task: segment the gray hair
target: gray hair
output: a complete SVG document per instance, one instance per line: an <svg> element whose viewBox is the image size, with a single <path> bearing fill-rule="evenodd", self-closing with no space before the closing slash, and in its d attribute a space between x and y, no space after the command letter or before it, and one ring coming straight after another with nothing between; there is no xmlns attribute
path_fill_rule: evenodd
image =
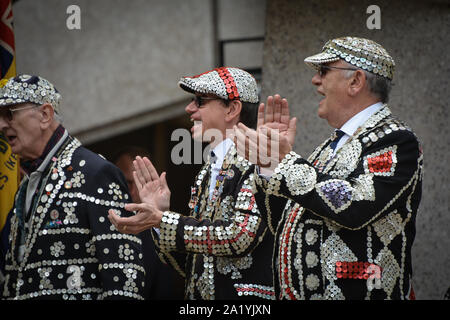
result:
<svg viewBox="0 0 450 320"><path fill-rule="evenodd" d="M55 112L54 115L54 119L61 124L63 123L63 119L62 115L59 115L61 114Z"/></svg>
<svg viewBox="0 0 450 320"><path fill-rule="evenodd" d="M387 103L389 99L389 96L392 86L391 80L376 74L367 71L362 69L357 69L363 71L366 77L367 81L367 85L370 92L375 95L380 99L382 103ZM350 78L354 71L346 71L345 77ZM353 65L347 63L350 67L354 68Z"/></svg>

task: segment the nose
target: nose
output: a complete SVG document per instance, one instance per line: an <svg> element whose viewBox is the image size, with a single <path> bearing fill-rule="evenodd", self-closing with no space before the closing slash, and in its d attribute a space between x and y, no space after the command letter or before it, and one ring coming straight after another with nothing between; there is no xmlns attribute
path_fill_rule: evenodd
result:
<svg viewBox="0 0 450 320"><path fill-rule="evenodd" d="M191 103L190 103L185 107L185 111L189 114L191 114L195 113L198 109L198 108L195 103L195 101L191 101Z"/></svg>
<svg viewBox="0 0 450 320"><path fill-rule="evenodd" d="M322 78L321 77L318 72L313 76L312 80L311 80L313 85L319 86L321 83Z"/></svg>

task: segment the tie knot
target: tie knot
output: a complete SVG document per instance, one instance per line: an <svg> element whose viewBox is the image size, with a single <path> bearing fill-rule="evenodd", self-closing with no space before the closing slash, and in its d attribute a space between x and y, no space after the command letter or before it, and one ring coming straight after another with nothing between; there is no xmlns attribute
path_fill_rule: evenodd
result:
<svg viewBox="0 0 450 320"><path fill-rule="evenodd" d="M334 134L333 132L333 136L332 140L335 141L339 141L345 133L346 132L342 132L344 131L337 129L339 130L335 130Z"/></svg>
<svg viewBox="0 0 450 320"><path fill-rule="evenodd" d="M212 164L216 164L215 163L217 159L217 157L214 152L214 151L210 151L210 161Z"/></svg>
<svg viewBox="0 0 450 320"><path fill-rule="evenodd" d="M335 130L335 131L332 136L332 141L330 145L330 147L334 150L335 150L339 141L345 133L343 131L339 130Z"/></svg>

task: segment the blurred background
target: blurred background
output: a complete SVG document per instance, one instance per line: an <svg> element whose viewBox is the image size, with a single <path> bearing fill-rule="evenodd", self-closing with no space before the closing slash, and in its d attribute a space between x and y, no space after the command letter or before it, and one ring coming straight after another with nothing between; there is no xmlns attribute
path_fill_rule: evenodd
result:
<svg viewBox="0 0 450 320"><path fill-rule="evenodd" d="M316 110L320 98L310 81L314 73L302 62L306 56L319 52L327 40L346 35L365 37L381 43L397 62L390 104L392 112L408 123L423 144L425 168L422 202L417 218L417 232L413 249L414 287L417 299L442 299L450 284L450 266L449 135L449 117L448 113L450 68L449 54L450 6L448 1L370 1L234 0L15 0L13 6L17 73L38 74L52 82L63 95L61 108L65 127L87 147L111 160L120 149L130 145L146 148L159 172L166 171L172 194L171 206L174 211L186 213L191 183L200 166L188 164L174 165L170 160L171 149L180 141L171 141L171 133L178 128L189 129L191 125L184 109L192 97L177 86L180 76L193 75L221 66L236 66L251 72L259 83L262 102L270 95L278 93L288 99L293 115L299 119L295 150L306 157L333 131L326 122L318 118ZM365 11L374 3L380 8L380 29L369 29L366 22L372 14ZM67 11L70 5L79 6L80 29L69 28L74 11Z"/></svg>

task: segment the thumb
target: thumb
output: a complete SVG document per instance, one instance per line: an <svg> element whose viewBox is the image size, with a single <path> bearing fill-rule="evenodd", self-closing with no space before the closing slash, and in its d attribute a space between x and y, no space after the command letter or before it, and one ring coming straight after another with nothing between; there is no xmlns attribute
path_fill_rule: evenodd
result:
<svg viewBox="0 0 450 320"><path fill-rule="evenodd" d="M163 189L169 189L166 178L166 172L163 172L160 177L161 184Z"/></svg>

